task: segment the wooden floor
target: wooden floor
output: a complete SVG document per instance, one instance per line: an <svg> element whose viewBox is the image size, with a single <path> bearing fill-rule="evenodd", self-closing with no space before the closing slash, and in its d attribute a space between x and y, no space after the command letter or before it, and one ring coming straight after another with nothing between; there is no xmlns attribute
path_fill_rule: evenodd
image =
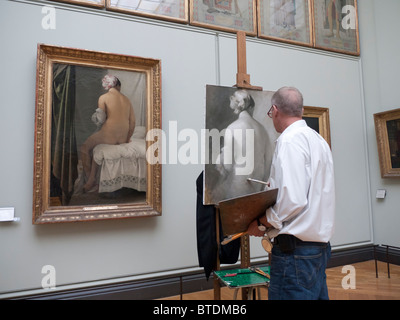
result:
<svg viewBox="0 0 400 320"><path fill-rule="evenodd" d="M345 277L350 274L345 268L343 271L343 266L326 269L329 294L331 300L400 300L400 266L390 264L390 280L388 277L387 268L387 264L382 262L378 262L378 278L376 278L375 265L375 260L365 262L352 264L356 273L355 289L349 289L345 290L342 286L342 281L348 285L352 284ZM209 290L182 295L184 300L213 300L213 290ZM233 300L234 290L225 287L221 289L221 296L222 300ZM268 299L268 294L267 289L261 289L261 299ZM166 300L179 300L181 296L174 296L163 299ZM241 293L238 293L238 299L241 299Z"/></svg>

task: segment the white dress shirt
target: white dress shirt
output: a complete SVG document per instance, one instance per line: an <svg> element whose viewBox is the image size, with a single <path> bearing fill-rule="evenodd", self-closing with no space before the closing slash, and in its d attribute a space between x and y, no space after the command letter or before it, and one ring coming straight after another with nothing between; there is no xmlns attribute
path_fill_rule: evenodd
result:
<svg viewBox="0 0 400 320"><path fill-rule="evenodd" d="M270 180L270 188L279 188L276 204L266 211L267 221L275 228L268 232L271 239L279 234L291 234L304 241L327 242L331 239L334 230L335 202L334 171L331 151L329 146L323 138L315 131L307 126L303 119L295 122L285 129L277 140L271 167Z"/></svg>

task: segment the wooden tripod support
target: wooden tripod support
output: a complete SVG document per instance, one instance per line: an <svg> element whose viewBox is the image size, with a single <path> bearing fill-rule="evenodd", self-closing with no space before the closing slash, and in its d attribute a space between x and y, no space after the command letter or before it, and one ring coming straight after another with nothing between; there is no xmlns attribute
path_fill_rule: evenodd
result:
<svg viewBox="0 0 400 320"><path fill-rule="evenodd" d="M240 238L240 257L241 263L240 268L244 269L250 267L250 246L249 235L245 234ZM220 261L219 254L221 249L220 236L220 214L219 207L215 205L216 209L216 238L218 246L216 264L214 270L219 272L220 268ZM221 300L221 285L218 278L214 275L213 283L214 291L214 300ZM242 300L247 300L249 292L249 288L242 288Z"/></svg>
<svg viewBox="0 0 400 320"><path fill-rule="evenodd" d="M247 72L246 42L246 33L243 31L237 31L237 73L236 78L237 82L235 86L242 89L248 89L261 91L263 89L262 87L252 86L250 82L250 76ZM245 235L241 237L241 248L240 252L241 260L241 268L246 268L250 267L250 249L249 236ZM242 296L247 296L247 294L245 295Z"/></svg>
<svg viewBox="0 0 400 320"><path fill-rule="evenodd" d="M252 86L250 83L250 76L247 72L246 53L246 33L243 31L237 31L237 71L236 80L237 82L235 86L239 89L248 89L262 91L263 89L262 87ZM240 254L241 264L241 268L250 268L250 245L249 236L246 234L240 238L241 243ZM220 215L218 206L216 206L216 231L218 247L217 256L217 260L215 270L220 270L220 263L219 256L220 248L221 244L220 244L219 221ZM219 280L214 275L214 300L221 300L220 285ZM247 298L249 289L247 288L242 288L242 298L243 300Z"/></svg>
<svg viewBox="0 0 400 320"><path fill-rule="evenodd" d="M238 31L237 34L237 72L236 79L237 83L236 83L235 87L245 89L259 90L260 91L264 89L262 87L252 86L250 83L250 76L247 72L246 47L246 33L243 31Z"/></svg>

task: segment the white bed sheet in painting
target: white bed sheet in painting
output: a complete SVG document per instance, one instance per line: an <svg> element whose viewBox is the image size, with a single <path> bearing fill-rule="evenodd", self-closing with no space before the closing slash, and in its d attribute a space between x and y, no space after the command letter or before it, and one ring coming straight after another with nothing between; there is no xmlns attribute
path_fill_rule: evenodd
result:
<svg viewBox="0 0 400 320"><path fill-rule="evenodd" d="M138 191L147 191L147 173L146 150L146 142L143 135L137 135L139 128L135 128L135 132L132 137L129 143L118 145L111 145L101 144L96 146L93 151L93 158L100 167L99 182L99 192L113 192L124 187L134 189Z"/></svg>

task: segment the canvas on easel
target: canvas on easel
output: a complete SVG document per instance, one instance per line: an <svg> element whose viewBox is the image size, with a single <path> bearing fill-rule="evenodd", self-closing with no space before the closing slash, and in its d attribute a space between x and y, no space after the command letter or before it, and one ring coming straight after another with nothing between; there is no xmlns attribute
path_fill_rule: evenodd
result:
<svg viewBox="0 0 400 320"><path fill-rule="evenodd" d="M204 178L204 205L217 205L220 201L261 191L265 188L260 184L248 182L246 178L252 178L263 181L268 180L270 167L274 150L274 144L279 135L275 130L272 121L266 114L271 106L271 99L274 92L229 87L206 85L206 112L205 127L208 134L206 138L206 160ZM238 112L234 105L246 94L252 101L252 107Z"/></svg>

